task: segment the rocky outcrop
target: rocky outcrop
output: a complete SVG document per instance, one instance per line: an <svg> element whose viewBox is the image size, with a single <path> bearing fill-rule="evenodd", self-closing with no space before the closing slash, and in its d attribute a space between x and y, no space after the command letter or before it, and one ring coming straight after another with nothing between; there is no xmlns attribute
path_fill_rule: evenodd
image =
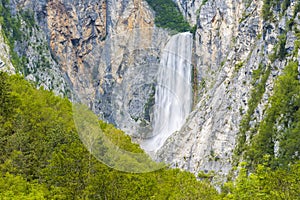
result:
<svg viewBox="0 0 300 200"><path fill-rule="evenodd" d="M17 15L20 20L22 36L17 40L15 42L14 49L17 53L24 68L20 69L21 66L18 66L18 69L12 69L24 75L26 79L34 82L37 87L42 87L45 89L54 91L57 95L66 96L70 91L67 83L66 78L59 68L59 63L52 57L47 39L47 33L44 28L45 24L44 15L45 17L45 1L27 0L23 1L17 0L15 1L10 1L11 14L16 17ZM6 65L12 66L9 58L4 61ZM40 19L38 24L36 24L34 19ZM1 41L1 45L5 45Z"/></svg>
<svg viewBox="0 0 300 200"><path fill-rule="evenodd" d="M247 60L251 55L253 49L259 44L257 39L262 30L262 21L259 19L261 3L253 2L246 11L244 4L233 1L209 1L199 7L198 13L194 13L197 17L197 30L195 38L195 59L198 76L199 87L198 102L186 123L180 131L171 136L157 155L157 159L165 161L175 167L179 167L193 172L197 174L201 171L209 171L213 170L222 174L227 174L231 168L233 151L235 147L235 141L239 128L239 124L242 117L239 109L246 109L250 90L246 86L251 78L250 73L260 63ZM245 63L241 70L237 70L235 66L239 63ZM246 12L251 12L248 18L241 22L242 17L248 13Z"/></svg>
<svg viewBox="0 0 300 200"><path fill-rule="evenodd" d="M38 83L46 89L53 89L68 94L73 101L78 101L87 105L103 119L116 125L131 134L144 132L145 128L151 130L150 116L153 103L149 103L149 98L153 92L160 52L168 39L168 32L155 27L153 13L145 2L141 0L125 1L100 1L96 0L82 1L55 0L47 1L26 0L13 2L12 11L16 13L21 12L21 8L26 10L32 11L40 28L24 28L25 32L30 33L29 39L17 45L19 55L24 55L29 58L26 70L27 78ZM144 89L142 93L140 88L149 88L149 90Z"/></svg>
<svg viewBox="0 0 300 200"><path fill-rule="evenodd" d="M15 74L15 70L10 60L10 51L9 46L5 43L4 38L2 34L2 28L0 24L0 71L2 71L7 72L11 74Z"/></svg>
<svg viewBox="0 0 300 200"><path fill-rule="evenodd" d="M54 0L47 3L47 23L50 36L50 46L53 54L61 65L61 69L68 77L72 90L74 94L73 99L86 104L103 119L116 125L131 135L141 133L146 129L151 128L150 119L147 109L150 110L148 100L153 91L153 87L157 70L158 56L169 35L165 31L154 27L154 15L145 2L140 0L128 1L98 1L92 0L83 2L79 1L75 2ZM144 88L142 93L136 91L140 91Z"/></svg>
<svg viewBox="0 0 300 200"><path fill-rule="evenodd" d="M251 83L253 78L252 73L260 66L271 66L271 74L265 84L265 91L254 112L251 116L250 126L253 127L261 121L264 116L264 111L268 103L268 98L272 94L274 79L280 74L286 63L286 59L277 59L273 61L269 60L279 40L279 35L286 31L287 39L285 49L291 52L295 49L293 45L296 39L293 35L295 30L287 30L286 22L292 18L293 10L296 2L292 2L283 16L279 10L274 10L274 20L271 22L262 20L262 2L256 1L245 3L238 1L209 1L198 7L198 12L194 12L195 9L187 9L183 5L189 7L196 2L183 0L177 2L185 13L192 22L196 15L197 21L197 29L195 39L195 61L198 74L199 88L197 105L182 129L171 136L157 154L157 159L170 163L174 167L179 167L197 174L201 171L207 172L212 170L221 175L227 175L232 166L233 152L236 146L236 140L240 131L239 125L248 110L251 93L254 87Z"/></svg>

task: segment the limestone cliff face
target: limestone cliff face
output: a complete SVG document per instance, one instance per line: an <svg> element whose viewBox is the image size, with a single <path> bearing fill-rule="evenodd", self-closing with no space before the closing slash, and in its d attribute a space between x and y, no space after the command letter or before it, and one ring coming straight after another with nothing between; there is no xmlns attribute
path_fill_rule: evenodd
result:
<svg viewBox="0 0 300 200"><path fill-rule="evenodd" d="M175 167L179 167L190 171L196 174L200 171L208 171L213 170L220 175L226 175L232 167L232 159L237 137L240 130L239 124L249 108L250 95L253 89L253 71L262 66L271 66L271 71L264 86L266 90L251 116L250 126L253 127L262 120L269 98L272 93L274 80L281 72L288 60L299 60L299 54L295 56L290 54L294 49L296 29L288 29L286 22L291 19L295 8L296 1L291 1L291 4L283 15L279 10L273 9L274 18L271 22L262 20L262 1L253 1L249 2L228 0L224 1L209 1L195 9L185 9L197 4L194 1L183 0L177 2L191 22L197 17L197 30L195 38L195 56L194 60L198 75L199 87L197 104L183 128L171 136L157 155L157 159L165 161ZM286 30L287 40L284 48L290 56L283 59L270 60L280 36ZM295 17L295 26L299 26L299 18Z"/></svg>
<svg viewBox="0 0 300 200"><path fill-rule="evenodd" d="M60 69L60 65L51 53L51 50L48 44L48 35L45 28L46 23L45 18L46 15L45 8L46 1L30 0L18 0L14 1L10 1L11 15L19 17L21 25L22 39L15 41L14 50L22 60L25 67L15 73L20 73L24 75L26 79L35 82L38 87L42 87L47 90L53 90L58 95L67 95L70 91L65 74ZM5 65L10 65L8 59ZM28 11L25 18L24 11ZM34 19L36 19L36 24Z"/></svg>
<svg viewBox="0 0 300 200"><path fill-rule="evenodd" d="M258 66L259 62L251 63L247 63L247 59L251 56L250 53L257 45L257 38L262 30L262 21L260 17L261 2L252 2L246 11L244 3L236 1L229 0L227 1L208 1L204 4L199 5L192 14L190 9L187 14L192 19L197 18L197 29L194 44L194 60L197 71L199 88L196 104L194 110L190 115L184 127L178 132L171 136L157 155L157 159L165 161L175 166L194 172L196 175L200 171L208 171L213 170L222 174L227 174L231 168L232 154L235 147L235 141L239 128L239 124L242 116L239 110L247 107L247 100L250 91L248 86L249 82L251 70ZM236 70L235 65L244 62L246 65L240 70ZM251 12L251 15L241 23L239 22L247 12ZM180 5L190 4L190 1L180 1Z"/></svg>
<svg viewBox="0 0 300 200"><path fill-rule="evenodd" d="M25 55L29 60L26 71L27 78L36 82L47 89L53 89L63 94L67 94L72 100L81 102L87 105L103 119L116 125L131 134L144 132L144 128L150 129L151 114L150 108L154 104L148 100L154 91L155 78L161 50L169 38L168 32L154 26L154 15L145 1L139 0L126 1L104 0L73 1L65 0L38 1L34 0L13 1L12 6L12 13L21 13L23 9L32 11L39 27L28 28L24 24L23 29L30 39L24 42L20 42L16 51L21 55Z"/></svg>
<svg viewBox="0 0 300 200"><path fill-rule="evenodd" d="M144 107L153 91L152 86L155 81L154 77L156 70L152 69L158 62L158 56L168 36L165 31L154 27L154 16L145 2L140 0L128 1L96 1L94 0L82 2L81 1L75 2L54 0L47 3L47 23L50 36L50 45L53 54L61 65L61 69L68 76L70 85L74 94L74 99L78 100L90 106L91 109L103 119L116 125L130 134L138 132L139 127L149 127L150 120L149 116L145 116L145 111ZM133 95L140 87L146 85L142 93ZM145 76L147 76L150 82L145 83ZM139 103L131 103L137 100L142 101ZM144 72L144 77L140 72ZM130 91L126 91L129 87Z"/></svg>
<svg viewBox="0 0 300 200"><path fill-rule="evenodd" d="M87 61L89 59L94 59L92 52L95 49L99 49L103 44L103 40L106 35L106 5L104 1L87 1L83 2L79 1L64 1L55 0L47 2L46 6L47 18L46 16L50 47L53 55L60 64L61 70L67 75L70 86L74 94L85 96L87 101L92 101L95 95L95 91L93 89L94 80L91 78L93 70L97 69L97 62L99 62L99 58L95 58L95 61L91 62Z"/></svg>

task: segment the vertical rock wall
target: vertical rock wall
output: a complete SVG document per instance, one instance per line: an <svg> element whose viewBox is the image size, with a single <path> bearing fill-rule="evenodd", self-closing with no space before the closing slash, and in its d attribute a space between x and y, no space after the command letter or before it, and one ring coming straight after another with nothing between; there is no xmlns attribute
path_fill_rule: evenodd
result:
<svg viewBox="0 0 300 200"><path fill-rule="evenodd" d="M263 119L265 110L268 105L269 98L272 94L274 81L281 72L288 60L297 60L299 56L290 55L282 59L269 60L272 54L276 53L276 45L279 41L280 35L287 31L287 41L284 48L288 52L294 51L294 45L296 40L294 28L288 29L286 24L292 17L296 3L294 0L283 14L281 10L272 7L273 19L269 21L262 20L262 1L235 1L231 0L223 1L204 1L198 8L188 9L197 3L192 0L176 1L181 9L190 21L194 23L196 18L197 29L194 43L195 49L194 60L197 71L198 87L198 101L187 122L180 131L171 136L157 154L157 159L170 163L174 167L185 169L197 174L201 171L207 172L212 170L221 175L227 175L231 169L233 161L233 153L237 144L236 140L240 131L240 123L248 111L252 92L256 88L253 84L253 72L261 66L269 66L271 71L264 86L265 91L253 113L251 113L250 127L254 127ZM299 12L294 21L295 26L299 26ZM246 133L248 140L250 134Z"/></svg>

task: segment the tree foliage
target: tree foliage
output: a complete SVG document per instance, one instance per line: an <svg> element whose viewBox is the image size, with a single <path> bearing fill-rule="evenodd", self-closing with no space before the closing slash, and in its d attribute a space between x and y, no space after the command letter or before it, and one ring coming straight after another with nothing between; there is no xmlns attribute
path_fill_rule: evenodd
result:
<svg viewBox="0 0 300 200"><path fill-rule="evenodd" d="M163 168L154 172L138 174L121 172L108 167L100 162L92 156L82 143L78 135L73 121L72 104L66 99L54 96L51 92L43 90L37 90L20 76L9 76L4 73L0 73L0 114L0 197L6 199L160 199L263 199L299 199L299 175L300 170L299 159L296 154L299 149L299 104L299 81L297 77L296 63L288 63L284 72L276 82L271 106L267 112L267 117L259 128L259 134L254 138L255 144L249 148L255 149L255 154L248 153L253 160L258 162L251 174L243 164L239 169L240 173L236 180L227 182L224 187L221 195L207 181L197 181L193 174L175 169ZM138 145L131 143L130 138L121 131L116 129L112 126L103 122L99 122L100 127L115 144L129 151L143 153ZM277 138L281 147L276 158L273 151L274 147L272 138ZM280 163L287 163L285 167L273 168L274 159ZM283 128L279 131L274 128L276 123L281 124ZM264 155L269 152L267 159Z"/></svg>
<svg viewBox="0 0 300 200"><path fill-rule="evenodd" d="M219 195L209 183L197 181L193 174L179 170L163 168L155 172L138 174L121 172L110 168L100 162L91 155L79 139L73 120L72 105L68 100L57 97L51 92L43 90L37 90L20 76L9 76L1 71L0 76L0 99L1 103L0 108L0 192L0 197L7 197L6 199L130 199L194 199L216 199ZM129 151L143 153L139 146L131 143L130 138L121 131L106 123L99 121L99 125L112 142ZM125 156L119 158L123 163L129 158Z"/></svg>
<svg viewBox="0 0 300 200"><path fill-rule="evenodd" d="M189 23L185 20L178 7L172 0L146 0L151 7L155 12L155 24L159 27L167 28L173 30L180 32L193 31L195 32L195 28L190 27Z"/></svg>
<svg viewBox="0 0 300 200"><path fill-rule="evenodd" d="M247 163L241 163L237 179L233 183L232 181L228 182L224 185L224 199L227 200L231 199L236 200L246 200L250 199L257 200L282 199L299 199L300 183L299 177L300 175L300 164L298 163L291 166L287 169L279 169L273 170L265 164L259 164L254 172L250 173L249 172L246 167Z"/></svg>
<svg viewBox="0 0 300 200"><path fill-rule="evenodd" d="M287 165L300 159L299 151L300 141L299 137L300 129L300 83L298 77L298 63L294 62L290 62L285 68L282 75L279 76L275 84L274 93L270 100L270 106L266 112L266 116L259 126L258 134L255 135L246 153L247 157L252 164L260 164L264 161L262 159L264 154L272 155L272 162L275 168L277 166Z"/></svg>

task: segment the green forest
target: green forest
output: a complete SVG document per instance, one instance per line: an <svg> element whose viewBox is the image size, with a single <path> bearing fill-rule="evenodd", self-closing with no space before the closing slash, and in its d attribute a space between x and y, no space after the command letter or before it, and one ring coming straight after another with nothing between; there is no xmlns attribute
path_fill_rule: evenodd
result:
<svg viewBox="0 0 300 200"><path fill-rule="evenodd" d="M197 181L193 174L175 169L164 168L154 172L137 174L121 172L108 167L93 157L87 150L80 140L73 121L72 106L68 99L55 96L51 91L39 90L19 76L9 76L1 71L0 76L0 144L0 168L1 172L0 183L0 199L195 199L214 199L218 194L210 184L204 181ZM142 152L138 145L131 143L129 137L122 132L103 122L98 122L103 131L111 134L110 139L115 142L121 147L128 150Z"/></svg>
<svg viewBox="0 0 300 200"><path fill-rule="evenodd" d="M247 163L242 162L236 169L240 172L234 181L229 181L221 186L222 190L218 192L210 183L210 179L202 176L200 181L191 173L165 167L153 172L139 174L122 172L108 167L93 157L87 150L80 140L73 121L72 105L68 99L55 96L52 92L41 89L35 89L33 85L17 75L10 76L5 73L0 72L0 152L0 168L1 172L0 181L0 199L159 199L282 199L300 199L300 163L296 160L286 168L274 168L270 167L271 156L265 155L261 163L248 173ZM142 152L139 146L130 142L130 138L121 131L103 122L99 121L101 128L110 139L122 148L135 152Z"/></svg>

